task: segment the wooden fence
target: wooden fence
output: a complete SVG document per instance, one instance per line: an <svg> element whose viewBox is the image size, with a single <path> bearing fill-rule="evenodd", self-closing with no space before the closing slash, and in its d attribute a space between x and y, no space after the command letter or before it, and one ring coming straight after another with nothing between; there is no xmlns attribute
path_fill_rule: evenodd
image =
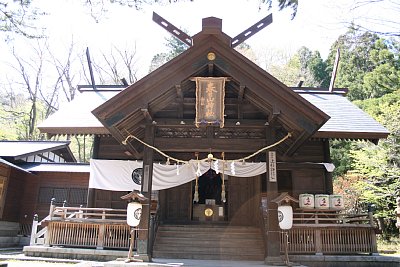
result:
<svg viewBox="0 0 400 267"><path fill-rule="evenodd" d="M126 210L122 209L83 208L69 207L57 207L51 204L49 216L40 222L34 220L32 228L31 239L31 245L43 244L49 246L83 247L100 249L104 248L123 249L128 249L131 236L131 229L126 222ZM136 244L137 230L133 228L134 248L136 250Z"/></svg>
<svg viewBox="0 0 400 267"><path fill-rule="evenodd" d="M324 211L318 210L309 210L294 213L294 220L293 228L286 232L282 232L281 237L281 252L285 253L285 245L287 245L288 253L291 254L370 254L377 253L376 233L378 229L373 220L371 214L343 214L335 210L328 210Z"/></svg>

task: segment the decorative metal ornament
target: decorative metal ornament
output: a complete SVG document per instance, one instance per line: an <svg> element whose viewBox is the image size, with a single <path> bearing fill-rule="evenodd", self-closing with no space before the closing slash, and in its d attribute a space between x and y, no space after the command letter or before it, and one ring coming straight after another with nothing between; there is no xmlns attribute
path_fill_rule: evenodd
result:
<svg viewBox="0 0 400 267"><path fill-rule="evenodd" d="M213 210L210 208L206 208L208 209L205 209L204 213L206 217L211 217L213 214Z"/></svg>
<svg viewBox="0 0 400 267"><path fill-rule="evenodd" d="M207 59L211 61L215 60L216 56L215 53L211 52L210 51L207 55Z"/></svg>
<svg viewBox="0 0 400 267"><path fill-rule="evenodd" d="M141 182L143 174L143 168L138 168L134 170L133 169L131 176L132 179L135 184L140 185L141 185Z"/></svg>

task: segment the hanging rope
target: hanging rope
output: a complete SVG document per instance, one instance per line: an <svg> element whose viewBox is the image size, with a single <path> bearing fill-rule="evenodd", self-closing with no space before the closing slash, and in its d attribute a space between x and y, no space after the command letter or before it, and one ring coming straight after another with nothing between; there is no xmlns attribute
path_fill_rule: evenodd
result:
<svg viewBox="0 0 400 267"><path fill-rule="evenodd" d="M128 140L131 138L136 140L149 148L150 148L159 153L168 159L170 159L179 163L187 164L190 161L181 160L168 155L157 148L149 144L148 144L135 136L131 134L129 134L122 143L122 144L127 145ZM248 156L242 158L230 160L224 160L227 162L239 162L248 160L256 155L276 146L280 144L291 137L293 135L289 132L287 135L280 140L276 142L275 143L260 149L257 151ZM220 160L219 158L211 157L213 158L208 157L201 160L197 159L199 161L205 161L216 160Z"/></svg>

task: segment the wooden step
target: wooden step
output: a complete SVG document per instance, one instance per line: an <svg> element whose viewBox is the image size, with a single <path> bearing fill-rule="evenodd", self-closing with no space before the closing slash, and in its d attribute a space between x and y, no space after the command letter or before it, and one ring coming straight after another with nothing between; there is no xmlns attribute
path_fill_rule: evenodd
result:
<svg viewBox="0 0 400 267"><path fill-rule="evenodd" d="M166 258L206 259L244 260L264 260L264 242L261 232L258 228L254 227L219 225L161 225L158 230L153 248L153 257Z"/></svg>

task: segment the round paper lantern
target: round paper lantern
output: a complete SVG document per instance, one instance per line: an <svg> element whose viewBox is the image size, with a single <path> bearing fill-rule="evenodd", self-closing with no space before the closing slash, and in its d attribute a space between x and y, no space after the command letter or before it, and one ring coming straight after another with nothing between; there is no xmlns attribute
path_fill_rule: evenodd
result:
<svg viewBox="0 0 400 267"><path fill-rule="evenodd" d="M127 208L127 224L133 227L135 227L139 225L141 217L142 209L142 204L141 204L138 202L129 202Z"/></svg>
<svg viewBox="0 0 400 267"><path fill-rule="evenodd" d="M293 224L293 210L291 206L279 206L278 209L278 215L279 225L281 229L286 230L291 229Z"/></svg>

